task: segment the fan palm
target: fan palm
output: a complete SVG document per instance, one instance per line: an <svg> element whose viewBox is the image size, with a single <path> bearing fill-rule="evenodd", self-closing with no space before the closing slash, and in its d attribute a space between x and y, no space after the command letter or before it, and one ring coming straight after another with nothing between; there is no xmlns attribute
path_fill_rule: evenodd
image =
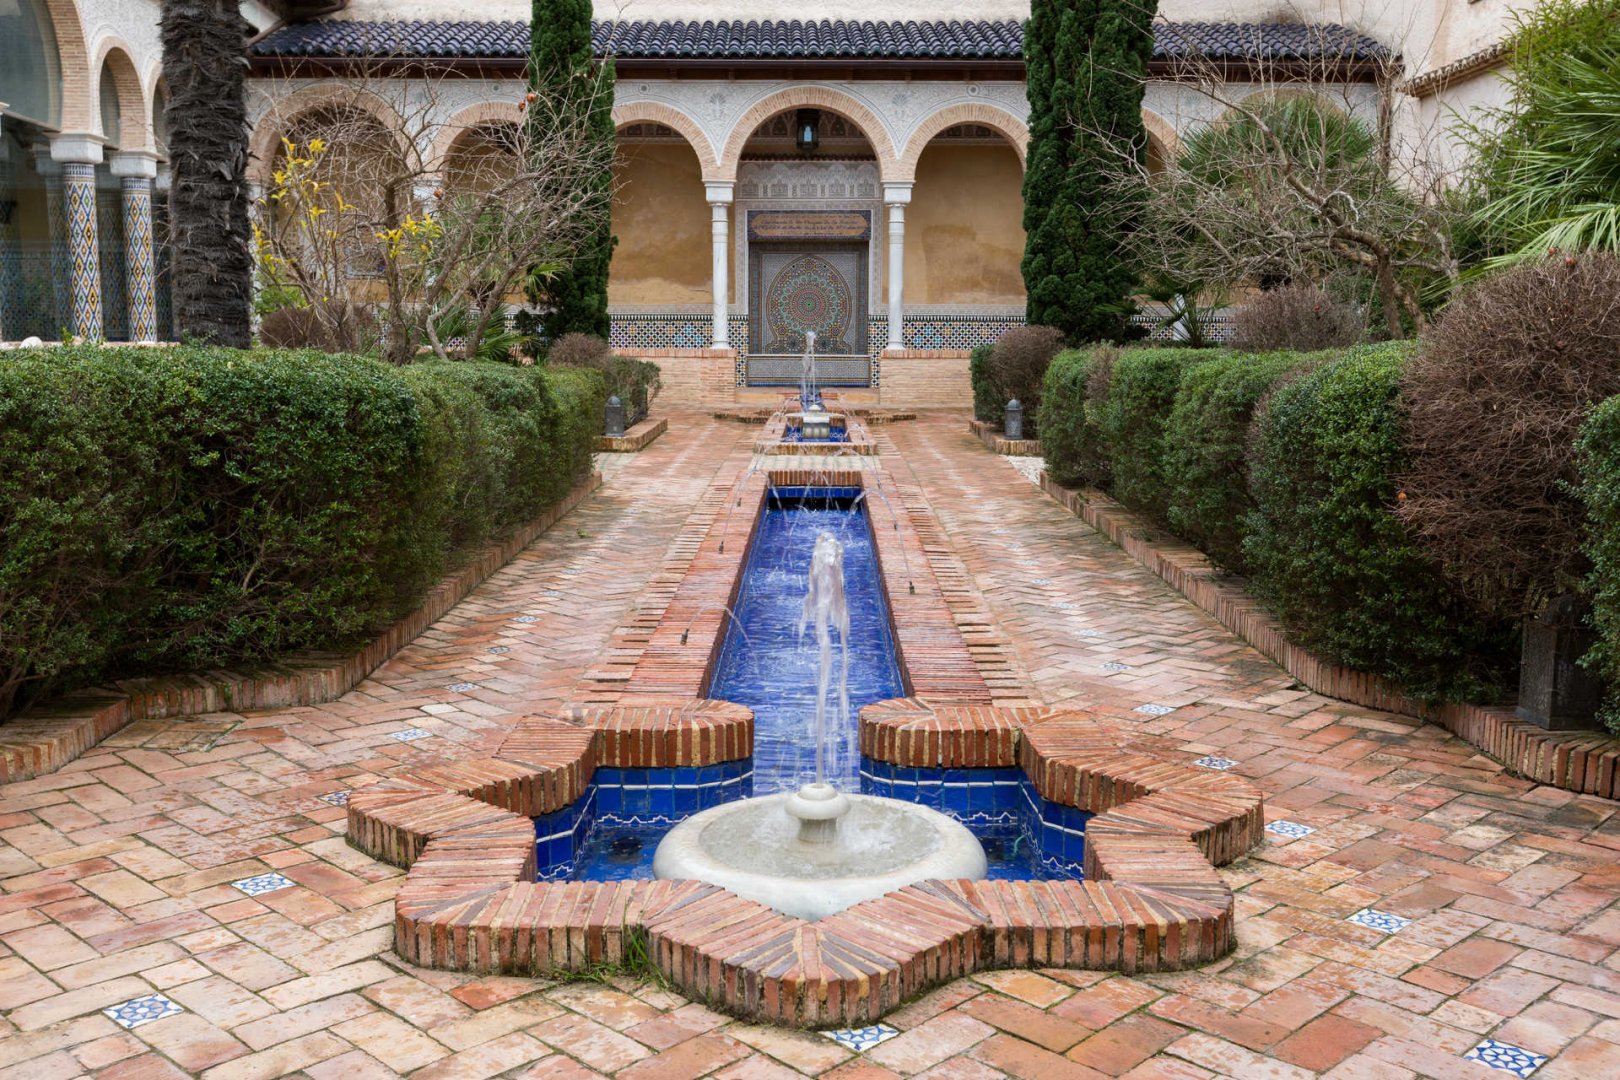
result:
<svg viewBox="0 0 1620 1080"><path fill-rule="evenodd" d="M1517 263L1548 252L1620 251L1620 27L1603 40L1590 41L1542 60L1529 75L1514 76L1516 102L1521 109L1486 146L1488 197L1476 211L1476 222L1486 233L1500 238L1509 250L1486 263L1490 268Z"/></svg>

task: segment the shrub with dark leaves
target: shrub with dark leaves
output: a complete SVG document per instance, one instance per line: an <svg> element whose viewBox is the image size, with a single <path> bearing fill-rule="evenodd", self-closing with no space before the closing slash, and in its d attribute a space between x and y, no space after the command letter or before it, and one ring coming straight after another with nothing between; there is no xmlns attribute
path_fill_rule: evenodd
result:
<svg viewBox="0 0 1620 1080"><path fill-rule="evenodd" d="M1580 549L1584 508L1578 494L1576 436L1597 405L1620 390L1620 258L1603 255L1551 259L1501 272L1462 292L1427 335L1401 383L1409 464L1400 480L1406 495L1398 513L1464 593L1484 611L1509 617L1536 612L1548 597L1577 587L1586 564Z"/></svg>
<svg viewBox="0 0 1620 1080"><path fill-rule="evenodd" d="M1242 351L1261 353L1283 350L1312 351L1350 346L1364 340L1366 327L1364 314L1354 306L1336 299L1321 287L1313 284L1290 284L1265 292L1239 310L1234 318L1232 346Z"/></svg>
<svg viewBox="0 0 1620 1080"><path fill-rule="evenodd" d="M1063 334L1055 328L1040 326L1024 326L1009 330L997 340L989 362L990 374L1003 408L1008 400L1017 399L1022 406L1026 422L1025 437L1032 437L1039 412L1043 381L1049 364L1063 348Z"/></svg>

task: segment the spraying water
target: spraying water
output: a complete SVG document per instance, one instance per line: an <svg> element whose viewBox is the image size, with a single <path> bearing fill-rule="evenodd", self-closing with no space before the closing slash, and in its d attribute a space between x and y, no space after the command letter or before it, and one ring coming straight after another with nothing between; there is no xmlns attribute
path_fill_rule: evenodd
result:
<svg viewBox="0 0 1620 1080"><path fill-rule="evenodd" d="M800 409L808 409L815 405L820 396L817 392L814 358L816 337L815 331L805 331L805 349L801 362Z"/></svg>
<svg viewBox="0 0 1620 1080"><path fill-rule="evenodd" d="M819 650L819 661L815 721L815 772L817 785L826 783L827 715L833 665L831 636L834 629L838 630L840 646L839 680L835 731L842 737L849 723L848 670L848 640L850 632L850 619L845 593L843 562L843 546L831 532L822 531L815 541L808 578L808 585L800 615L798 630L801 641L806 627L813 625Z"/></svg>

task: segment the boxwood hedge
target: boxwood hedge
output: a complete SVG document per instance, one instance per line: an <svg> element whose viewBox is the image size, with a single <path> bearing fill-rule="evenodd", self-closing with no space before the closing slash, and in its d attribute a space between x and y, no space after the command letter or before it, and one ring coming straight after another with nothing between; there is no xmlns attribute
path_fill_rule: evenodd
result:
<svg viewBox="0 0 1620 1080"><path fill-rule="evenodd" d="M401 370L360 358L308 352L73 347L15 351L0 359L0 713L43 695L123 674L258 663L295 650L344 646L358 640L410 609L461 548L487 541L496 530L534 517L588 470L603 398L599 376L482 364L429 364Z"/></svg>

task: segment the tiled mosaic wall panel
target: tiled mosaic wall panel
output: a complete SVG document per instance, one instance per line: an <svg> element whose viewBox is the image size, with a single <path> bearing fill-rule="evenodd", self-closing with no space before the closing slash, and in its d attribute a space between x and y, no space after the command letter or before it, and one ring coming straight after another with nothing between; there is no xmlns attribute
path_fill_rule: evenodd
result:
<svg viewBox="0 0 1620 1080"><path fill-rule="evenodd" d="M57 309L57 294L66 290L59 289L53 277L53 258L47 245L24 244L16 254L18 269L15 292L6 298L7 336L17 341L33 335L46 340L59 340L67 321L67 313Z"/></svg>
<svg viewBox="0 0 1620 1080"><path fill-rule="evenodd" d="M117 189L97 191L97 233L101 282L102 314L102 338L108 341L126 341L130 339L130 327L124 239L124 211L121 193Z"/></svg>

